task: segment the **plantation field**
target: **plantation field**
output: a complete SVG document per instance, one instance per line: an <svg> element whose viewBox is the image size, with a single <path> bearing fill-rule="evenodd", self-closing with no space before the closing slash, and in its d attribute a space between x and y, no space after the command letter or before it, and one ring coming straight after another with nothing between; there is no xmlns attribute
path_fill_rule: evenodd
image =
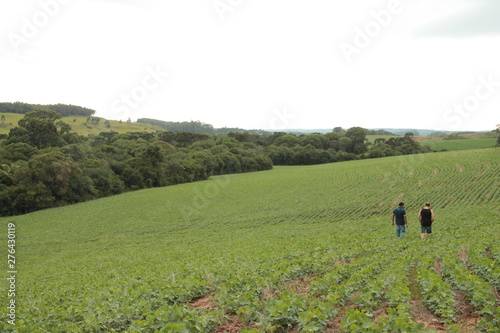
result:
<svg viewBox="0 0 500 333"><path fill-rule="evenodd" d="M97 135L102 132L107 132L112 131L120 133L135 132L155 132L158 130L162 130L161 128L153 125L132 122L128 123L124 121L109 120L110 124L110 128L105 125L106 119L102 118L96 123L87 122L88 117L78 116L62 117L62 121L70 125L72 128L71 132L75 132L80 135L86 136L90 134ZM0 123L0 134L8 134L11 128L16 127L18 122L25 116L21 114L5 113L0 113L0 116L3 115L7 118L4 123ZM94 119L98 117L90 117Z"/></svg>
<svg viewBox="0 0 500 333"><path fill-rule="evenodd" d="M300 167L276 167L270 171L214 177L207 181L139 191L16 217L0 219L0 241L4 249L4 272L7 272L7 226L10 222L16 229L16 326L7 325L8 281L0 285L0 302L5 313L0 324L0 332L434 332L500 332L500 152L497 148L393 157ZM416 213L429 200L437 214L432 237L422 242ZM390 215L400 201L405 201L410 226L405 238L396 238Z"/></svg>
<svg viewBox="0 0 500 333"><path fill-rule="evenodd" d="M454 135L458 138L450 138L453 140L444 140L444 136L436 136L418 137L414 139L421 143L421 144L430 146L435 151L439 151L446 150L451 151L475 149L491 148L496 146L498 135L494 132L480 132L476 133L471 133Z"/></svg>
<svg viewBox="0 0 500 333"><path fill-rule="evenodd" d="M419 143L430 146L433 150L438 151L446 150L451 151L465 150L474 149L494 148L497 142L497 138L476 138L472 139L445 140L424 141Z"/></svg>

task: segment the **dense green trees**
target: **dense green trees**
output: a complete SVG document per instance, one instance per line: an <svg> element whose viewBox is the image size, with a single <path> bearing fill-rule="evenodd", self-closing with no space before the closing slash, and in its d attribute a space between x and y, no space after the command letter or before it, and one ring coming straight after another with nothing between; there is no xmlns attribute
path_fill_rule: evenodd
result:
<svg viewBox="0 0 500 333"><path fill-rule="evenodd" d="M19 127L12 129L7 139L0 141L0 215L11 215L27 213L46 208L79 202L133 190L203 180L213 175L264 170L272 168L272 161L263 151L261 147L248 142L242 143L231 137L216 138L208 134L179 133L161 132L155 134L149 133L130 133L122 134L107 132L96 136L82 137L70 132L57 122L61 115L50 110L40 109L27 113L19 123Z"/></svg>
<svg viewBox="0 0 500 333"><path fill-rule="evenodd" d="M153 119L145 118L141 118L136 121L139 123L144 123L154 125L162 128L168 131L173 132L186 132L202 134L206 133L214 135L216 134L213 125L203 123L199 121L181 122L170 122Z"/></svg>
<svg viewBox="0 0 500 333"><path fill-rule="evenodd" d="M403 137L394 137L387 140L379 138L371 147L366 141L367 130L358 127L321 134L299 135L277 132L270 135L262 135L246 132L234 132L220 138L208 133L166 132L149 133L141 132L127 133L105 132L85 137L72 133L70 126L59 122L61 116L52 110L38 109L25 114L18 127L12 129L6 139L0 140L0 215L10 215L26 213L41 209L94 199L133 190L204 180L211 176L271 169L273 165L302 165L335 162L356 159L418 153L429 151L413 140L411 132Z"/></svg>
<svg viewBox="0 0 500 333"><path fill-rule="evenodd" d="M421 145L412 139L413 135L410 133L403 137L395 137L388 139L377 139L372 147L368 142L366 138L369 131L359 127L354 127L345 131L337 126L332 133L322 134L316 133L308 135L296 135L278 132L268 137L265 145L264 151L272 160L275 165L304 165L344 161L362 158L371 158L429 152L430 148ZM242 136L234 136L238 138Z"/></svg>
<svg viewBox="0 0 500 333"><path fill-rule="evenodd" d="M26 113L25 117L19 121L19 127L25 129L29 138L29 143L39 148L53 147L59 145L59 134L65 134L63 132L59 133L55 122L62 118L59 113L45 109L37 109L37 110ZM64 131L65 133L69 132L70 128Z"/></svg>
<svg viewBox="0 0 500 333"><path fill-rule="evenodd" d="M387 139L379 139L375 140L373 148L368 152L368 157L373 158L390 156L401 155L405 155L430 152L433 151L427 146L421 146L418 142L413 140L413 133L407 132L404 137L394 137Z"/></svg>
<svg viewBox="0 0 500 333"><path fill-rule="evenodd" d="M94 115L95 111L90 109L78 106L72 105L59 104L51 105L44 105L30 104L19 102L13 103L0 103L0 113L10 113L25 114L40 108L51 110L56 112L63 116L84 116L88 117Z"/></svg>

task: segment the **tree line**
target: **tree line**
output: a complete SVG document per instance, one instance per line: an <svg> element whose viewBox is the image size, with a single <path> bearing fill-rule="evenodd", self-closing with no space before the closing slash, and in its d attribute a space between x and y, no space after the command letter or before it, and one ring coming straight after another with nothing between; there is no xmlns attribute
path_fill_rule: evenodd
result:
<svg viewBox="0 0 500 333"><path fill-rule="evenodd" d="M407 133L402 137L394 137L387 139L376 139L373 143L367 141L367 133L374 133L360 127L354 127L347 130L335 130L329 133L323 134L318 133L297 135L283 132L276 132L269 136L262 136L246 133L231 133L227 135L241 142L249 142L263 147L266 155L270 157L274 165L306 165L337 162L359 159L384 157L431 152L431 147L423 146L413 139L413 133Z"/></svg>
<svg viewBox="0 0 500 333"><path fill-rule="evenodd" d="M404 136L376 140L372 143L367 141L367 130L357 126L346 130L338 128L329 133L295 134L280 132L265 135L248 132L231 132L223 137L208 133L161 131L154 133L139 132L131 133L102 132L98 135L81 136L71 132L71 126L61 121L61 114L42 108L27 113L0 143L0 216L6 216L27 213L42 209L85 201L135 190L203 180L215 175L267 170L276 165L306 165L427 152L431 149L412 140L411 132Z"/></svg>
<svg viewBox="0 0 500 333"><path fill-rule="evenodd" d="M96 111L91 109L79 106L62 104L46 105L31 104L19 102L9 103L0 103L0 113L9 113L24 114L41 108L51 110L56 112L63 116L82 116L89 117L94 115Z"/></svg>
<svg viewBox="0 0 500 333"><path fill-rule="evenodd" d="M214 128L214 126L210 124L204 123L200 121L186 121L182 122L164 121L154 119L144 118L137 119L137 123L143 123L152 125L157 126L167 131L172 132L186 132L202 134L209 134L217 136L225 136L232 132L236 132L240 133L245 132L261 135L269 135L273 133L268 131L262 130L246 130L238 128L229 128L225 127L221 128Z"/></svg>
<svg viewBox="0 0 500 333"><path fill-rule="evenodd" d="M210 135L184 134L175 145L168 143L173 140L167 132L149 133L133 133L119 134L115 132L104 132L98 135L85 137L72 133L69 125L60 122L61 115L51 110L39 109L26 114L17 127L12 129L6 139L0 140L0 216L7 216L27 213L42 209L76 203L117 194L127 191L204 180L213 175L218 175L272 169L272 161L259 146L239 142L228 137L216 138Z"/></svg>

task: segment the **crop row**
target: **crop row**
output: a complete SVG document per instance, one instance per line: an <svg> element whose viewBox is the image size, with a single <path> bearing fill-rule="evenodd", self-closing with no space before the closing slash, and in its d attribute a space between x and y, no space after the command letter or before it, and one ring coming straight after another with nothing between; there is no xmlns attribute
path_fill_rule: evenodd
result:
<svg viewBox="0 0 500 333"><path fill-rule="evenodd" d="M465 293L465 302L474 303L484 331L496 331L499 322L498 297L500 250L498 220L498 163L483 164L483 160L495 161L493 152L487 152L478 163L465 154L455 161L455 154L427 155L422 163L403 167L402 159L394 158L378 162L365 161L307 168L278 168L271 172L235 176L193 219L177 216L175 207L182 205L202 183L135 193L57 210L12 219L19 227L23 273L20 277L16 328L0 321L0 332L33 332L215 332L231 320L248 332L282 332L287 331L320 332L332 326L342 332L421 332L422 328L414 313L416 285L426 306L451 330L460 318L455 306L457 293ZM396 239L389 220L392 207L400 200L406 201L411 220L415 221L418 206L429 199L434 205L437 216L433 237L421 242L417 224L411 221L409 232L403 239ZM0 286L0 303L5 305L7 292ZM99 209L99 216L91 216L89 207ZM462 205L468 200L479 200L477 205ZM391 171L393 163L404 169Z"/></svg>
<svg viewBox="0 0 500 333"><path fill-rule="evenodd" d="M408 275L409 269L417 260L419 247L407 249L403 243L394 249L405 255L391 256L393 250L367 253L358 257L345 258L333 257L334 247L317 249L311 252L305 252L241 265L236 269L227 265L215 265L209 272L201 271L175 275L159 280L160 276L155 274L138 278L128 278L126 283L119 285L111 283L96 290L89 284L80 284L80 289L60 288L58 293L53 295L47 294L31 300L30 313L24 313L18 324L19 332L27 331L21 327L39 327L32 332L57 331L106 332L110 330L133 332L153 332L161 329L165 331L210 332L220 325L226 313L237 315L242 322L256 323L265 331L279 331L297 327L306 332L320 331L347 305L355 307L346 311L341 323L344 332L355 332L359 329L388 331L399 329L406 332L419 332L422 326L412 320ZM435 256L430 255L419 263L417 280L425 302L432 311L441 317L446 324L455 323L457 316L453 289L463 290L483 317L482 326L497 328L498 316L494 298L487 282L468 271L457 257L457 246L442 254L442 277L435 269ZM307 294L299 294L284 288L287 282L303 279L310 275L318 277L308 287ZM206 309L190 308L189 302L213 292L214 307ZM486 263L497 263L478 252L475 258L470 250L469 264L473 267L480 267L481 259L486 258ZM374 319L374 311L380 307L383 301L387 304L387 317ZM64 308L47 309L47 304L65 304Z"/></svg>
<svg viewBox="0 0 500 333"><path fill-rule="evenodd" d="M495 284L494 273L498 273L498 268L495 262L490 260L483 255L477 255L477 251L475 256L470 257L470 264L477 268L470 271L464 266L464 262L457 257L455 253L448 253L443 256L441 268L443 273L443 276L449 280L455 288L465 293L466 298L475 309L478 314L482 315L480 327L487 332L496 330L500 330L500 317L498 317L498 294L493 291L497 290ZM481 270L478 268L486 262L490 265L491 270ZM478 272L488 280L485 280L479 275L473 273Z"/></svg>

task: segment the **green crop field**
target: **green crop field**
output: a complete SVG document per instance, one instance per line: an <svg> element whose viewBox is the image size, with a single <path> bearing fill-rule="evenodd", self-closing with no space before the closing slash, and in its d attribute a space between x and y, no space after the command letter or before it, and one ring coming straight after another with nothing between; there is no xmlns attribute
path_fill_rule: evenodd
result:
<svg viewBox="0 0 500 333"><path fill-rule="evenodd" d="M214 177L207 181L139 191L16 217L0 219L0 239L4 253L4 276L15 268L15 281L5 280L0 286L0 303L3 309L0 332L343 332L500 332L500 151L495 148L355 161L304 167L276 167L270 171ZM432 238L421 240L417 212L429 200L436 213ZM405 202L409 218L408 234L403 238L396 238L390 214L400 201ZM15 327L8 324L9 314L15 316ZM8 250L15 261L7 268ZM8 242L7 235L15 235L15 242Z"/></svg>
<svg viewBox="0 0 500 333"><path fill-rule="evenodd" d="M429 145L433 150L438 151L444 150L453 151L462 150L477 149L490 148L495 147L497 142L497 138L475 138L471 139L445 140L424 141L420 143L423 145Z"/></svg>

